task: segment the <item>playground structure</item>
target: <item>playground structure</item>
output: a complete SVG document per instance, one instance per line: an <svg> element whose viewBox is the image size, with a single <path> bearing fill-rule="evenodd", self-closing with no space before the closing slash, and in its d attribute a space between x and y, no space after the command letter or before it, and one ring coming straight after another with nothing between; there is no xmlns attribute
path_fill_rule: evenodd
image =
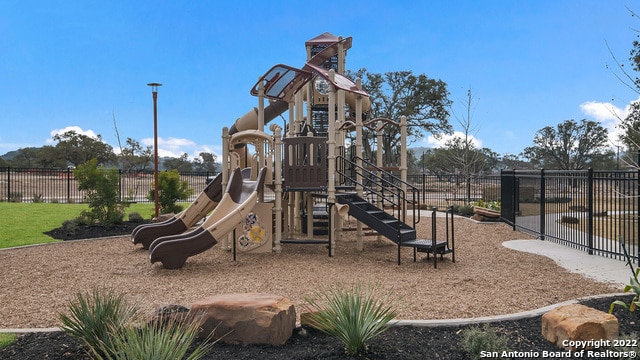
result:
<svg viewBox="0 0 640 360"><path fill-rule="evenodd" d="M149 250L150 262L161 262L165 268L176 269L183 266L187 258L210 248L220 241L225 249L233 249L235 260L236 250L258 252L281 252L283 244L293 243L326 245L330 256L335 256L336 240L341 235L343 219L348 215L358 220L356 229L357 249L362 250L366 226L378 236L388 238L398 245L398 265L401 247L413 247L415 261L417 252L432 254L437 267L437 255L451 254L454 262L453 214L447 212L445 238L437 240L435 215L433 210L431 240L418 240L415 228L420 219L419 190L407 182L406 118L402 117L398 123L388 119L366 119L371 102L359 79L355 83L344 76L347 50L351 49L352 39L325 33L306 42L307 61L301 70L279 63L263 74L249 92L258 98L258 106L241 117L229 128L223 128L222 172L207 186L192 205L165 222L140 226L132 232L131 241ZM382 129L386 126L399 126L401 136L400 162L398 166L385 166L382 162ZM363 131L365 127L377 133L377 148L375 164L362 156ZM283 127L274 123L269 126L270 134L265 131L265 125L287 111L288 118ZM319 222L326 223L327 238L319 239L313 237ZM205 217L204 223L187 232ZM347 136L355 130L355 139ZM406 219L411 210L410 222Z"/></svg>

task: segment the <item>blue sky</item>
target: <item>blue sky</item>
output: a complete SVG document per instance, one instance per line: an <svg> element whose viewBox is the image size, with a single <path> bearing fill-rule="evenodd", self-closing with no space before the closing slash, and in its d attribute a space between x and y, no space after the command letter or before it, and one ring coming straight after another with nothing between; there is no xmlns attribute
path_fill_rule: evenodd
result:
<svg viewBox="0 0 640 360"><path fill-rule="evenodd" d="M501 154L517 154L531 144L536 130L570 119L600 120L605 127L615 129L615 112L624 117L624 108L639 96L621 83L607 66L615 65L606 43L618 59L627 64L632 41L637 38L640 21L626 9L640 10L637 2L616 0L430 1L323 1L314 7L299 1L96 1L58 1L6 0L0 6L0 155L19 148L52 144L52 135L70 128L89 135L100 134L106 142L117 148L113 117L123 142L128 136L150 146L153 142L153 106L149 82L162 82L158 96L158 127L160 156L197 155L201 150L221 154L221 131L258 103L249 93L257 78L278 62L301 68L306 58L304 42L326 32L354 39L347 57L347 68L354 70L364 67L373 72L408 70L447 82L455 114L464 114L467 89L471 88L475 98L472 117L478 144ZM410 146L435 146L428 135ZM454 117L451 122L460 131Z"/></svg>

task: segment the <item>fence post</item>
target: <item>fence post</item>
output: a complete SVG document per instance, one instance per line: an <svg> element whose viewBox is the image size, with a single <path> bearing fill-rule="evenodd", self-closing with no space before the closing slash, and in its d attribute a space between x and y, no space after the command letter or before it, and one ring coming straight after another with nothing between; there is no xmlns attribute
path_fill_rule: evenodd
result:
<svg viewBox="0 0 640 360"><path fill-rule="evenodd" d="M543 240L545 239L546 228L545 209L546 194L545 177L545 172L543 167L540 173L540 239Z"/></svg>
<svg viewBox="0 0 640 360"><path fill-rule="evenodd" d="M7 202L11 201L10 200L11 186L11 181L10 177L11 171L10 172L11 167L9 165L7 168L7 192L6 194L7 198Z"/></svg>
<svg viewBox="0 0 640 360"><path fill-rule="evenodd" d="M593 255L594 251L593 250L594 248L593 239L594 241L593 216L593 169L589 168L587 172L588 177L587 182L587 200L588 206L587 204L588 218L588 254Z"/></svg>
<svg viewBox="0 0 640 360"><path fill-rule="evenodd" d="M119 202L122 202L122 194L123 190L122 185L122 170L120 169L118 169L119 181L119 195L118 193Z"/></svg>
<svg viewBox="0 0 640 360"><path fill-rule="evenodd" d="M67 167L66 175L67 189L67 203L70 203L71 194L71 184L70 186L71 178L71 172L70 167Z"/></svg>

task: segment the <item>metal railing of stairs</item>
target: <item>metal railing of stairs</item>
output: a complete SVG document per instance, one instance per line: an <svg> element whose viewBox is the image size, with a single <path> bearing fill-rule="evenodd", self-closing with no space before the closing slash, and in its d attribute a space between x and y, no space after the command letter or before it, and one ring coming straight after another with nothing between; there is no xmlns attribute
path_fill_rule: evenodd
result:
<svg viewBox="0 0 640 360"><path fill-rule="evenodd" d="M350 160L342 156L337 156L336 172L341 178L340 184L347 187L360 186L363 192L363 197L373 204L377 204L382 210L391 208L393 216L398 220L396 238L387 237L398 245L398 264L400 264L400 251L403 239L401 232L407 225L414 229L420 220L420 196L418 188L387 171L364 159L356 156ZM406 217L408 210L412 212L411 225L407 224ZM409 209L408 203L412 205ZM361 162L361 166L356 162Z"/></svg>

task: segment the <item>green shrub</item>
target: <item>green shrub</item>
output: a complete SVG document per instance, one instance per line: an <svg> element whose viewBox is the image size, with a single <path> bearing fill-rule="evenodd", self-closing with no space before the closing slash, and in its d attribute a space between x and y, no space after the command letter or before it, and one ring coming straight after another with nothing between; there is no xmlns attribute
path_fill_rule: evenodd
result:
<svg viewBox="0 0 640 360"><path fill-rule="evenodd" d="M74 235L78 229L79 225L77 220L65 220L62 224L62 228L68 236L69 235Z"/></svg>
<svg viewBox="0 0 640 360"><path fill-rule="evenodd" d="M193 190L188 187L188 181L180 181L180 176L178 171L174 169L171 171L163 171L158 174L158 187L159 191L158 198L158 202L161 213L178 213L182 210L182 206L176 204L177 201L182 200L187 200L192 195ZM147 199L151 201L155 201L155 183L153 183L152 188L147 195Z"/></svg>
<svg viewBox="0 0 640 360"><path fill-rule="evenodd" d="M471 205L455 205L453 206L452 207L452 211L459 214L463 216L472 216L473 214L473 206Z"/></svg>
<svg viewBox="0 0 640 360"><path fill-rule="evenodd" d="M469 354L472 359L480 359L482 352L496 352L501 353L508 350L507 346L508 340L506 336L498 335L490 325L485 324L483 328L476 326L465 328L462 332L462 338L461 345L463 350Z"/></svg>
<svg viewBox="0 0 640 360"><path fill-rule="evenodd" d="M618 346L611 346L609 350L619 353L620 355L619 359L629 359L630 357L624 355L633 352L634 354L638 352L637 342L640 337L638 333L633 332L629 334L620 335L616 343L621 344L625 344Z"/></svg>
<svg viewBox="0 0 640 360"><path fill-rule="evenodd" d="M44 202L44 200L42 194L34 194L32 198L32 202L35 203L40 203Z"/></svg>
<svg viewBox="0 0 640 360"><path fill-rule="evenodd" d="M95 290L90 294L78 293L69 306L69 314L58 314L63 325L61 328L63 332L84 342L96 356L104 356L108 359L112 354L103 352L106 350L110 351L115 349L114 344L126 327L125 326L139 319L141 314L137 307L129 304L122 295L117 294L110 290Z"/></svg>
<svg viewBox="0 0 640 360"><path fill-rule="evenodd" d="M361 284L356 284L350 289L345 290L339 289L325 289L315 292L313 298L306 298L307 303L318 311L310 313L310 323L319 330L337 338L345 347L345 352L351 356L366 352L368 342L388 329L388 324L396 315L396 311L392 308L392 304L386 304L391 300L388 295L380 299L375 296L379 287L370 285L365 287Z"/></svg>
<svg viewBox="0 0 640 360"><path fill-rule="evenodd" d="M136 212L132 212L128 215L130 223L131 222L137 223L141 223L145 220L144 219L140 213Z"/></svg>
<svg viewBox="0 0 640 360"><path fill-rule="evenodd" d="M137 327L130 326L121 330L115 327L111 331L115 336L110 344L102 344L101 353L107 355L93 354L97 359L120 360L168 360L181 359L190 360L203 359L210 347L216 342L210 342L211 335L191 351L188 350L199 332L199 326L194 322L190 322L175 318L171 317Z"/></svg>
<svg viewBox="0 0 640 360"><path fill-rule="evenodd" d="M78 181L78 189L86 192L85 198L89 206L89 210L83 212L83 216L87 217L91 223L96 223L107 227L123 221L125 210L129 203L119 201L119 187L120 181L117 169L107 169L99 168L96 159L92 159L86 163L79 166L74 171L74 175Z"/></svg>

